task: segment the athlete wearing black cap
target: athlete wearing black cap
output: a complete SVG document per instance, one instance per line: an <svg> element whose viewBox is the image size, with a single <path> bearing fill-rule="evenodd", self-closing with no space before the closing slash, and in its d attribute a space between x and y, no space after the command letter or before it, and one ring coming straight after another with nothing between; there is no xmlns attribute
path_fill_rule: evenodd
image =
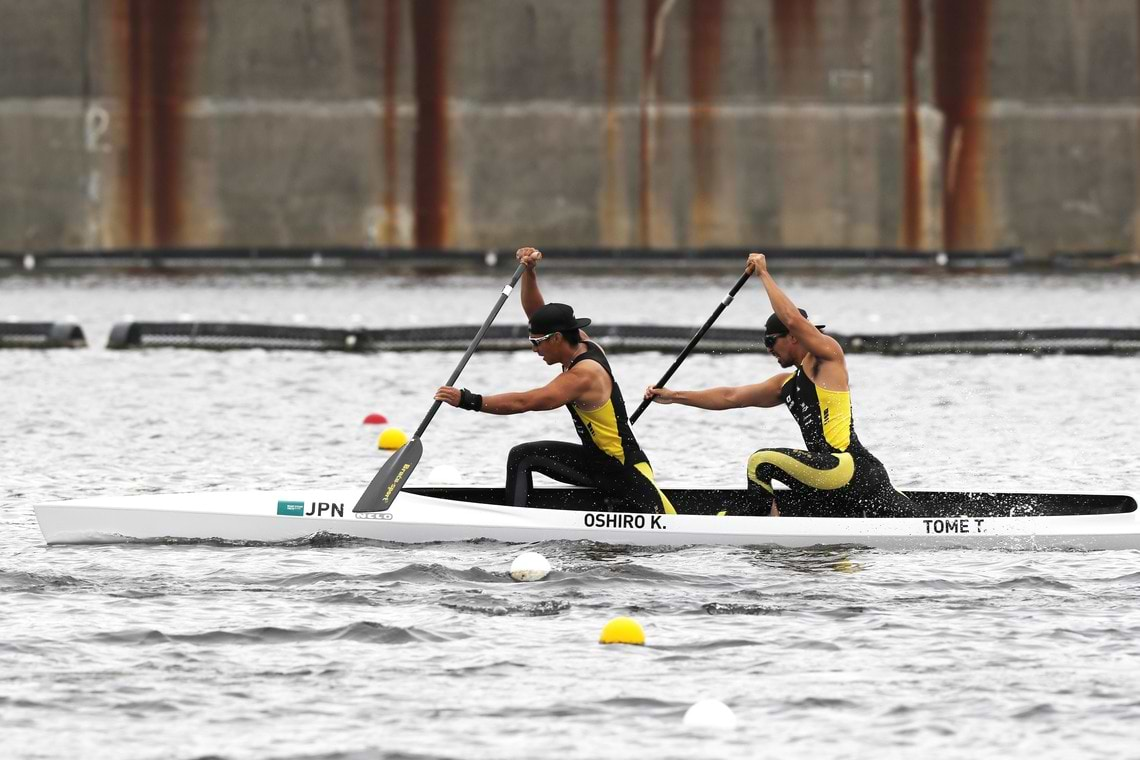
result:
<svg viewBox="0 0 1140 760"><path fill-rule="evenodd" d="M508 503L526 507L533 471L572 485L598 488L620 503L619 510L655 513L676 513L666 496L656 487L652 469L631 431L622 395L603 351L582 330L591 320L576 317L569 305L545 302L538 287L535 269L543 254L533 248L521 248L515 256L527 267L522 279L521 301L528 318L531 347L548 365L561 365L563 372L545 386L530 391L481 396L468 390L441 386L434 398L460 408L503 415L568 407L582 444L542 440L513 447L508 457L506 490Z"/></svg>
<svg viewBox="0 0 1140 760"><path fill-rule="evenodd" d="M812 324L806 311L797 308L770 276L764 254L752 253L748 259L747 270L756 274L764 285L774 312L766 321L764 344L783 368L795 367L794 372L778 374L759 384L736 387L723 387L697 391L673 391L663 388L648 388L644 396L662 404L679 403L706 409L787 406L801 429L807 451L783 448L762 449L751 455L748 464L749 487L770 504L770 515L793 514L790 509L780 510L771 481L780 481L792 491L808 498L795 500L816 515L847 516L881 516L908 514L909 500L893 488L883 465L858 440L854 428L847 367L843 350L837 341L820 331L825 326Z"/></svg>

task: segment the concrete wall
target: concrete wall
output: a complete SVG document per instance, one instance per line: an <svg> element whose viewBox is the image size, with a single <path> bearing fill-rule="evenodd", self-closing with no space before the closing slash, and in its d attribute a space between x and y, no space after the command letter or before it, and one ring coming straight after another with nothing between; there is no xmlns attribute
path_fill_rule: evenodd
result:
<svg viewBox="0 0 1140 760"><path fill-rule="evenodd" d="M14 250L172 245L387 245L432 247L599 246L808 246L978 248L1023 245L1037 255L1056 248L1136 248L1140 2L1130 0L309 0L0 0L0 247Z"/></svg>

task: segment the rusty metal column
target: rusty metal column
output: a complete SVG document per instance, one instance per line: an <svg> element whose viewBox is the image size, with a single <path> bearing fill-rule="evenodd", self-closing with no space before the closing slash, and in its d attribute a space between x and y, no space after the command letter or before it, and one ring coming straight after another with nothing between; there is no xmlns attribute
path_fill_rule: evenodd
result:
<svg viewBox="0 0 1140 760"><path fill-rule="evenodd" d="M980 248L989 245L990 219L985 190L985 149L988 76L988 35L990 0L934 0L934 44L935 100L944 117L942 140L942 162L944 174L943 237L945 249Z"/></svg>
<svg viewBox="0 0 1140 760"><path fill-rule="evenodd" d="M416 0L411 4L414 36L415 82L417 117L415 137L414 180L415 217L414 234L415 245L420 248L443 248L450 242L450 198L449 175L448 72L450 53L451 0Z"/></svg>

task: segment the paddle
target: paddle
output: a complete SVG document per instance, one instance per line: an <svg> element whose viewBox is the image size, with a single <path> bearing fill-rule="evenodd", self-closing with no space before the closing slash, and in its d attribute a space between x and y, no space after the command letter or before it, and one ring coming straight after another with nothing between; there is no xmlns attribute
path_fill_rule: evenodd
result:
<svg viewBox="0 0 1140 760"><path fill-rule="evenodd" d="M374 477L353 509L355 513L384 511L389 508L422 456L422 446L420 439L441 405L442 401L436 400L408 443L395 452L385 463ZM477 333L445 385L453 386L525 270L525 265L520 264L515 271L510 282L503 290L495 306Z"/></svg>
<svg viewBox="0 0 1140 760"><path fill-rule="evenodd" d="M689 342L672 365L659 381L653 387L664 387L675 372L730 303L752 274L751 272L744 272L717 308ZM648 406L652 403L652 399L644 399L640 405L630 418L630 424L634 424Z"/></svg>

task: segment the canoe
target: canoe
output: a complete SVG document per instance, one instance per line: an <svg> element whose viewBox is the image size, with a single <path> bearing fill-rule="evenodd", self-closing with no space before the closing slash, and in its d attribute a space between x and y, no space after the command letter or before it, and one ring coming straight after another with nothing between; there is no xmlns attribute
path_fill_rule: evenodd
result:
<svg viewBox="0 0 1140 760"><path fill-rule="evenodd" d="M389 511L354 514L360 490L213 492L113 497L99 496L33 505L45 542L55 544L200 541L249 544L297 542L319 534L400 543L415 543L488 539L510 542L569 540L645 546L703 544L801 547L824 545L852 545L890 549L968 548L989 549L1140 549L1140 522L1136 494L907 491L915 506L915 516L887 518L806 516L778 517L732 515L750 498L743 489L665 489L678 515L649 515L610 511L594 490L570 488L536 488L526 509L504 505L502 488L408 487L401 492Z"/></svg>

